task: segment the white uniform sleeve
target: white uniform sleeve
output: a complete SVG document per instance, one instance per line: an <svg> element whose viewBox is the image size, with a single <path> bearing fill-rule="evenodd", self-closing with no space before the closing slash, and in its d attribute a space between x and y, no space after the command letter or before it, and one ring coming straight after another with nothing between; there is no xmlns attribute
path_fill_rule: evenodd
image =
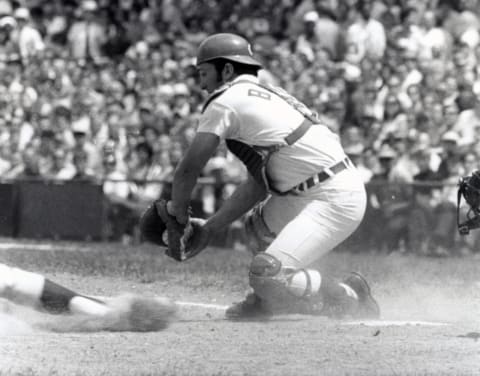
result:
<svg viewBox="0 0 480 376"><path fill-rule="evenodd" d="M232 137L236 132L237 123L234 111L232 109L217 102L212 102L208 107L199 120L199 125L196 132L203 132L216 134L222 139Z"/></svg>

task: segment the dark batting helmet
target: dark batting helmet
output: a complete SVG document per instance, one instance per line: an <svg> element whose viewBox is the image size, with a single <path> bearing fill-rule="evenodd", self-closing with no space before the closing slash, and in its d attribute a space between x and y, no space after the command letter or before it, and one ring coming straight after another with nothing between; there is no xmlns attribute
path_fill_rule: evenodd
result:
<svg viewBox="0 0 480 376"><path fill-rule="evenodd" d="M250 43L245 39L238 35L227 33L218 33L220 34L215 34L208 37L200 44L197 54L197 65L219 58L248 65L256 66L260 68L262 67L261 63L254 59Z"/></svg>

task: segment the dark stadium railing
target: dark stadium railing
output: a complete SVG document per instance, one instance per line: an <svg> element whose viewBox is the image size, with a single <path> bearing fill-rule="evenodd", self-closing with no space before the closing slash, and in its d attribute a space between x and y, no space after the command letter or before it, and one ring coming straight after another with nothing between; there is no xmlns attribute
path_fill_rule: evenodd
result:
<svg viewBox="0 0 480 376"><path fill-rule="evenodd" d="M112 219L109 202L104 195L102 183L106 181L120 182L169 184L169 181L160 180L138 181L129 180L97 179L93 181L67 181L24 178L23 179L3 180L0 184L0 202L2 209L0 216L0 236L16 238L111 241L119 240L107 235L106 228ZM407 184L377 182L366 185L369 199L364 221L354 235L340 247L355 250L372 249L383 249L392 250L403 246L412 249L416 249L426 242L446 242L454 246L457 238L455 223L456 208L453 202L449 200L439 201L429 207L429 189L454 188L455 183L422 182ZM229 246L236 242L243 242L241 227L237 222L230 231L225 233L225 243ZM200 186L219 185L218 180L207 177L199 179ZM196 214L202 216L200 203ZM202 190L196 200L202 201ZM119 211L119 216L124 216L125 212ZM226 181L234 184L238 182Z"/></svg>

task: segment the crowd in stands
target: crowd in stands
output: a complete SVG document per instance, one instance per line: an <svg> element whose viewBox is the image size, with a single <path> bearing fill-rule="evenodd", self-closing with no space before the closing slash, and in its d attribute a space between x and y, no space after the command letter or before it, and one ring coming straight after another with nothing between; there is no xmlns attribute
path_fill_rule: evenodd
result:
<svg viewBox="0 0 480 376"><path fill-rule="evenodd" d="M259 73L262 81L281 86L318 112L326 124L337 131L347 152L369 184L369 209L365 220L371 230L371 246L381 249L408 249L425 254L441 255L454 249L459 253L476 251L476 238L458 239L455 235L456 181L477 168L480 152L480 2L476 0L221 0L0 0L0 179L38 179L87 180L104 183L105 194L112 203L115 215L132 220L155 198L168 195L168 179L193 136L198 115L205 96L196 85L195 54L199 42L207 35L218 32L236 32L248 38L256 55L266 67ZM242 178L245 172L229 154L221 149L202 174L218 183L199 189L198 212L211 213L232 188L223 182ZM122 233L129 226L125 223L117 232Z"/></svg>

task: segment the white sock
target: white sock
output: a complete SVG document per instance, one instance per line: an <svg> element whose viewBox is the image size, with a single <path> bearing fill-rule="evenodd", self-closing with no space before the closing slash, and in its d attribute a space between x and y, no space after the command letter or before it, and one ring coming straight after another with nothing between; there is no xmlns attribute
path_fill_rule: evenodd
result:
<svg viewBox="0 0 480 376"><path fill-rule="evenodd" d="M86 297L80 296L75 296L70 300L69 305L69 309L71 313L78 314L85 314L99 316L103 316L108 313L109 309L105 304L95 301Z"/></svg>

